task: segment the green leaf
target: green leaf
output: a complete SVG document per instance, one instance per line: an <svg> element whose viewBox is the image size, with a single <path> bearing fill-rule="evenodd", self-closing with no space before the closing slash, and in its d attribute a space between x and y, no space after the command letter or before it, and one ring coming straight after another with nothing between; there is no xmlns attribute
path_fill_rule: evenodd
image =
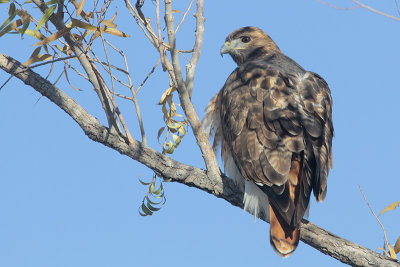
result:
<svg viewBox="0 0 400 267"><path fill-rule="evenodd" d="M163 207L166 202L166 198L164 197L163 197L163 203L161 204Z"/></svg>
<svg viewBox="0 0 400 267"><path fill-rule="evenodd" d="M161 135L165 129L165 127L162 127L158 130L157 139L159 143L159 139Z"/></svg>
<svg viewBox="0 0 400 267"><path fill-rule="evenodd" d="M96 27L92 25L76 19L72 18L71 21L72 21L72 25L80 28L92 31L97 31L97 27Z"/></svg>
<svg viewBox="0 0 400 267"><path fill-rule="evenodd" d="M10 1L8 0L0 0L0 3L8 3Z"/></svg>
<svg viewBox="0 0 400 267"><path fill-rule="evenodd" d="M146 185L146 186L151 184L151 182L147 183L142 181L143 180L138 179L139 181L142 185Z"/></svg>
<svg viewBox="0 0 400 267"><path fill-rule="evenodd" d="M157 205L161 204L162 201L155 202L151 200L149 196L146 196L146 201L153 205Z"/></svg>
<svg viewBox="0 0 400 267"><path fill-rule="evenodd" d="M144 217L147 216L146 214L142 213L141 212L139 209L139 214Z"/></svg>
<svg viewBox="0 0 400 267"><path fill-rule="evenodd" d="M13 3L11 3L9 9L9 17L0 27L0 31L6 26L14 19L16 15L16 11L15 4Z"/></svg>
<svg viewBox="0 0 400 267"><path fill-rule="evenodd" d="M3 29L0 32L0 37L1 37L7 33L13 30L17 30L17 27L21 25L22 24L21 20L17 20L9 24Z"/></svg>
<svg viewBox="0 0 400 267"><path fill-rule="evenodd" d="M160 186L154 193L155 195L159 195L163 189L163 185L161 183Z"/></svg>
<svg viewBox="0 0 400 267"><path fill-rule="evenodd" d="M44 23L48 21L49 17L53 14L57 6L58 5L52 5L54 6L50 6L45 12L43 16L39 22L36 28L36 32L37 31L42 27Z"/></svg>
<svg viewBox="0 0 400 267"><path fill-rule="evenodd" d="M52 0L44 3L48 6L55 4L59 3L58 2L58 0Z"/></svg>
<svg viewBox="0 0 400 267"><path fill-rule="evenodd" d="M149 203L148 202L147 206L149 209L150 210L153 212L157 211L161 209L161 207L159 208L157 208L153 206Z"/></svg>
<svg viewBox="0 0 400 267"><path fill-rule="evenodd" d="M65 52L67 48L66 46L62 47L59 45L54 46L60 51L63 52Z"/></svg>
<svg viewBox="0 0 400 267"><path fill-rule="evenodd" d="M22 39L23 36L30 24L30 20L31 19L27 18L26 19L24 22L22 27L19 32L20 32L21 36Z"/></svg>
<svg viewBox="0 0 400 267"><path fill-rule="evenodd" d="M41 40L45 39L45 36L39 32L28 29L26 29L25 34L27 34L39 40ZM16 29L20 34L22 30L23 29L18 29L20 28Z"/></svg>
<svg viewBox="0 0 400 267"><path fill-rule="evenodd" d="M171 120L173 119L167 121L167 125L169 129L177 129L182 126L181 125L179 122L175 122L175 120Z"/></svg>
<svg viewBox="0 0 400 267"><path fill-rule="evenodd" d="M10 6L9 11L8 13L10 17L13 16L15 17L16 13L16 8L14 3L11 3Z"/></svg>
<svg viewBox="0 0 400 267"><path fill-rule="evenodd" d="M159 199L165 198L164 197L164 192L162 192L161 195L155 195L153 196Z"/></svg>
<svg viewBox="0 0 400 267"><path fill-rule="evenodd" d="M141 208L145 214L149 215L150 216L151 216L153 212L147 208L147 207L144 203L143 201Z"/></svg>
<svg viewBox="0 0 400 267"><path fill-rule="evenodd" d="M152 183L150 187L150 192L153 193L154 191L154 186L155 188L154 183Z"/></svg>
<svg viewBox="0 0 400 267"><path fill-rule="evenodd" d="M166 153L171 154L174 152L175 146L172 142L173 141L169 141L167 144L168 148L167 147Z"/></svg>
<svg viewBox="0 0 400 267"><path fill-rule="evenodd" d="M383 210L381 212L379 215L379 216L387 211L392 210L393 210L400 205L400 201L393 203L388 206Z"/></svg>

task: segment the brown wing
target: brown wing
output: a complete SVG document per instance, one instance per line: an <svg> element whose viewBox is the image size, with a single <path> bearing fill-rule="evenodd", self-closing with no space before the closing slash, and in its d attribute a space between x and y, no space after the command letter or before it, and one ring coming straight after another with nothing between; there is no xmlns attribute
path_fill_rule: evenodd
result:
<svg viewBox="0 0 400 267"><path fill-rule="evenodd" d="M331 162L331 146L333 131L331 116L331 100L329 88L324 80L316 74L304 71L297 73L285 72L263 61L251 62L236 69L229 77L222 90L220 115L224 140L230 149L235 162L244 178L248 180L252 180L262 188L275 208L277 213L291 226L298 226L308 206L311 190L313 189L317 200L323 200L326 194L328 167ZM300 163L299 178L291 182L298 187L298 198L294 206L288 181L293 160Z"/></svg>

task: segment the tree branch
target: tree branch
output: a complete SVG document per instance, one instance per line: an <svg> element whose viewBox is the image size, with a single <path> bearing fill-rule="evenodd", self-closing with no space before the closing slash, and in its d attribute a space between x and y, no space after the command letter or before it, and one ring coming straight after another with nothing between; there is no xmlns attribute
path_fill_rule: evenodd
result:
<svg viewBox="0 0 400 267"><path fill-rule="evenodd" d="M170 51L177 89L179 93L179 96L182 107L191 126L198 145L200 149L208 171L211 176L220 177L220 170L213 150L210 144L208 137L203 128L191 101L183 78L178 55L178 51L176 47L175 31L174 26L174 20L171 3L171 0L165 0L165 20L167 28ZM203 10L201 8L201 16ZM197 57L200 55L199 52Z"/></svg>
<svg viewBox="0 0 400 267"><path fill-rule="evenodd" d="M89 56L88 53L84 52L81 46L75 39L69 31L64 37L64 38L77 58L87 74L90 82L92 83L93 87L99 98L108 120L108 123L111 129L114 128L121 133L121 130L112 104L106 93L108 89L101 77L100 73ZM65 24L62 20L58 18L56 14L52 14L49 19L51 22L57 29L59 31L66 28ZM40 0L32 0L38 6L40 10L44 13L48 8L44 1Z"/></svg>
<svg viewBox="0 0 400 267"><path fill-rule="evenodd" d="M356 0L350 0L353 2L364 8L369 10L380 15L384 16L388 18L390 18L397 21L400 21L400 18L396 17L393 16L377 10L372 8L372 7L366 5Z"/></svg>
<svg viewBox="0 0 400 267"><path fill-rule="evenodd" d="M197 6L197 10L195 14L196 22L196 35L194 47L192 56L190 62L186 66L186 85L189 96L191 98L194 86L194 78L195 70L199 60L201 54L201 50L203 41L204 31L204 25L205 19L203 15L204 10L203 7L203 0L198 0L196 4Z"/></svg>
<svg viewBox="0 0 400 267"><path fill-rule="evenodd" d="M322 4L334 9L341 10L351 10L360 8L364 8L378 14L394 20L399 21L400 21L400 18L393 16L375 9L360 2L361 1L354 0L350 0L353 2L357 4L357 6L350 7L346 8L344 7L340 7L333 5L321 0L316 0ZM397 8L397 1L395 1Z"/></svg>
<svg viewBox="0 0 400 267"><path fill-rule="evenodd" d="M129 146L126 140L114 132L110 131L72 99L50 82L9 56L0 53L0 68L6 72L13 75L46 97L62 109L77 122L87 136L94 141L98 142L111 148L143 164L154 171L159 175L169 180L200 189L217 197L224 199L233 205L238 207L243 208L243 192L235 184L232 180L223 175L214 176L201 169L191 166L183 164L163 155L135 140ZM301 224L301 240L305 243L330 256L344 263L354 266L400 266L398 262L345 239L337 236L304 219Z"/></svg>

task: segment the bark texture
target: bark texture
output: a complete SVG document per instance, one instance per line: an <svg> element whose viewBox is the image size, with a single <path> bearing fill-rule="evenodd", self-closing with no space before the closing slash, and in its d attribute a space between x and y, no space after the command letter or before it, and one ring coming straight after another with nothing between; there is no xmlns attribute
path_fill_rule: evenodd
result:
<svg viewBox="0 0 400 267"><path fill-rule="evenodd" d="M243 208L243 192L236 186L232 180L223 175L218 177L210 175L204 170L180 163L150 148L135 140L129 145L127 138L118 134L115 130L111 131L79 105L71 98L55 86L53 86L50 82L9 56L0 53L0 68L6 72L13 75L46 97L62 109L77 122L87 136L94 141L98 142L111 148L143 164L153 170L159 175L167 179L200 189L217 197L224 199L233 205L238 207ZM323 229L308 221L303 219L301 225L301 240L305 243L330 256L344 263L354 266L400 266L398 262L345 239L337 236Z"/></svg>

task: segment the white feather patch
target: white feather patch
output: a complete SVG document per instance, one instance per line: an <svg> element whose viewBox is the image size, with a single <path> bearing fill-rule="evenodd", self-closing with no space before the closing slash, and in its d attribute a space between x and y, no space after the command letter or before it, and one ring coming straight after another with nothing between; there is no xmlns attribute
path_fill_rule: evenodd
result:
<svg viewBox="0 0 400 267"><path fill-rule="evenodd" d="M222 156L224 164L224 171L227 173L230 178L234 180L241 190L245 190L245 183L244 185L245 180L238 169L230 153L222 151Z"/></svg>
<svg viewBox="0 0 400 267"><path fill-rule="evenodd" d="M311 203L309 201L309 203L306 210L304 216L303 214L303 218L308 219L309 218L309 214L310 206Z"/></svg>
<svg viewBox="0 0 400 267"><path fill-rule="evenodd" d="M230 153L225 151L222 155L224 162L224 169L228 174L230 178L234 180L239 187L245 192L243 201L244 205L244 210L254 215L256 220L257 217L265 217L268 223L269 221L269 203L267 195L252 181L246 181L241 174L236 165Z"/></svg>
<svg viewBox="0 0 400 267"><path fill-rule="evenodd" d="M245 181L245 185L244 204L244 209L254 215L256 220L257 217L261 217L265 216L265 217L268 223L270 221L269 216L269 203L267 195L252 181Z"/></svg>

